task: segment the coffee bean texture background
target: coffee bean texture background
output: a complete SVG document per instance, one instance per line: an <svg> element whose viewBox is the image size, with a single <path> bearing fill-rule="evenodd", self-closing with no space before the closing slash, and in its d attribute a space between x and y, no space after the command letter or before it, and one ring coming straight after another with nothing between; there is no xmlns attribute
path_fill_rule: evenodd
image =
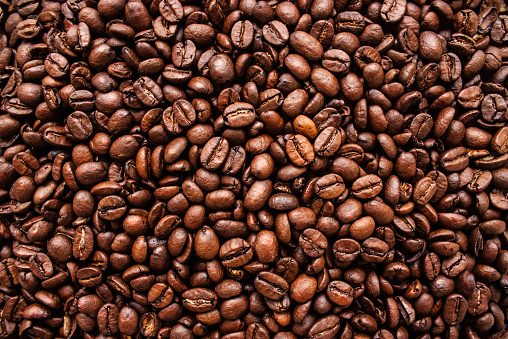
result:
<svg viewBox="0 0 508 339"><path fill-rule="evenodd" d="M0 339L271 339L508 339L508 12L506 0L0 0Z"/></svg>

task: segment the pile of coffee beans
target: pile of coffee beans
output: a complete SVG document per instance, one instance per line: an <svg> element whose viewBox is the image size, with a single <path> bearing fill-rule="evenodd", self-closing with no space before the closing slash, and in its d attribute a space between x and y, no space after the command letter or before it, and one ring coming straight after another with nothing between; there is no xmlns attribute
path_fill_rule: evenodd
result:
<svg viewBox="0 0 508 339"><path fill-rule="evenodd" d="M508 337L508 229L508 8L503 0L0 0L0 338L131 339L251 338L374 339L499 339Z"/></svg>

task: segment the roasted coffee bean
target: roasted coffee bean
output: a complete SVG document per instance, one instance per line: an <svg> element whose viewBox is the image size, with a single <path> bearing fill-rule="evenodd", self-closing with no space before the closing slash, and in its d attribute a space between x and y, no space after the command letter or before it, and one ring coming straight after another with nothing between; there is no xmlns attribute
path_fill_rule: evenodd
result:
<svg viewBox="0 0 508 339"><path fill-rule="evenodd" d="M118 332L118 322L119 310L117 306L113 304L104 304L99 311L97 315L97 322L100 332L105 335L110 335L114 334Z"/></svg>
<svg viewBox="0 0 508 339"><path fill-rule="evenodd" d="M368 174L370 175L363 176L354 181L351 188L353 193L355 197L362 199L366 199L371 198L377 195L381 192L383 188L383 184L381 179L377 176L372 174Z"/></svg>
<svg viewBox="0 0 508 339"><path fill-rule="evenodd" d="M237 102L230 105L224 110L223 115L224 120L225 124L233 128L240 128L245 127L251 124L255 120L256 116L255 109L251 104L244 102Z"/></svg>
<svg viewBox="0 0 508 339"><path fill-rule="evenodd" d="M318 179L315 183L315 192L318 197L325 199L333 199L338 197L345 191L345 186L343 180L339 175L335 174L328 174Z"/></svg>
<svg viewBox="0 0 508 339"><path fill-rule="evenodd" d="M303 166L307 165L314 160L315 154L312 145L305 136L299 134L290 138L286 143L286 151L288 156L295 165L299 166Z"/></svg>
<svg viewBox="0 0 508 339"><path fill-rule="evenodd" d="M342 281L334 280L329 283L326 289L326 293L329 299L334 303L342 307L346 307L350 305L353 301L353 288L348 284Z"/></svg>
<svg viewBox="0 0 508 339"><path fill-rule="evenodd" d="M280 276L270 272L264 271L259 273L254 281L254 284L257 290L264 296L271 299L278 300L284 297L289 290L289 286L287 282Z"/></svg>
<svg viewBox="0 0 508 339"><path fill-rule="evenodd" d="M333 246L333 253L335 257L339 260L344 261L352 261L356 259L360 255L361 247L359 243L352 239L348 239L344 238L345 239L340 239L335 242Z"/></svg>
<svg viewBox="0 0 508 339"><path fill-rule="evenodd" d="M323 55L323 48L321 44L311 35L303 31L296 31L289 36L289 43L293 49L307 60L313 62L319 61Z"/></svg>
<svg viewBox="0 0 508 339"><path fill-rule="evenodd" d="M150 107L158 106L163 97L163 93L161 89L158 84L151 79L147 77L141 77L133 83L133 89L135 94L140 101L144 104Z"/></svg>
<svg viewBox="0 0 508 339"><path fill-rule="evenodd" d="M205 288L193 288L185 291L182 295L183 306L189 310L195 312L199 312L199 313L211 311L217 305L218 299L216 294L212 291Z"/></svg>
<svg viewBox="0 0 508 339"><path fill-rule="evenodd" d="M328 245L326 238L322 233L314 229L307 229L299 236L299 244L304 252L311 257L318 257L322 255L326 249Z"/></svg>
<svg viewBox="0 0 508 339"><path fill-rule="evenodd" d="M332 155L336 153L339 148L342 141L340 132L335 127L331 126L324 129L319 134L314 142L314 150L318 155L327 157Z"/></svg>
<svg viewBox="0 0 508 339"><path fill-rule="evenodd" d="M201 152L200 159L202 165L208 170L214 170L219 168L223 164L226 159L227 155L229 151L229 143L227 139L219 137L214 137L207 142L203 148Z"/></svg>
<svg viewBox="0 0 508 339"><path fill-rule="evenodd" d="M228 267L238 267L244 265L252 259L253 253L252 247L249 243L244 240L240 238L233 238L224 243L220 248L219 255L222 261L222 264Z"/></svg>

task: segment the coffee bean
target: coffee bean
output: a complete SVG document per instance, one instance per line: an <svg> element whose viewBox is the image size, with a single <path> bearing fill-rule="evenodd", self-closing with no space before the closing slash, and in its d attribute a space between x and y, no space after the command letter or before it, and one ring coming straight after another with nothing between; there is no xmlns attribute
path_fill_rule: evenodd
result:
<svg viewBox="0 0 508 339"><path fill-rule="evenodd" d="M344 192L345 188L343 180L339 175L335 174L328 174L318 179L315 183L315 192L320 198L327 199L333 199L338 197Z"/></svg>
<svg viewBox="0 0 508 339"><path fill-rule="evenodd" d="M254 30L252 22L248 20L243 21L241 20L236 22L233 26L231 30L231 40L233 45L237 48L241 50L247 49L251 44L253 40L254 36Z"/></svg>
<svg viewBox="0 0 508 339"><path fill-rule="evenodd" d="M346 307L350 305L353 301L353 288L348 284L342 281L334 280L329 283L326 289L326 293L329 299L334 303L342 307Z"/></svg>
<svg viewBox="0 0 508 339"><path fill-rule="evenodd" d="M406 4L404 1L388 0L383 2L381 9L380 16L383 21L390 23L398 22L406 12Z"/></svg>
<svg viewBox="0 0 508 339"><path fill-rule="evenodd" d="M42 253L38 253L29 259L29 265L30 269L34 275L40 279L47 279L53 275L53 266L50 258L46 254Z"/></svg>
<svg viewBox="0 0 508 339"><path fill-rule="evenodd" d="M289 40L291 46L297 53L301 55L307 60L312 62L319 61L323 55L323 48L321 45L314 37L307 33L302 31L296 31L290 35Z"/></svg>
<svg viewBox="0 0 508 339"><path fill-rule="evenodd" d="M240 238L233 238L224 243L220 248L219 255L222 261L222 264L228 267L238 267L244 265L252 259L253 253L252 246L244 240Z"/></svg>
<svg viewBox="0 0 508 339"><path fill-rule="evenodd" d="M111 196L107 196L100 200L97 206L98 213L100 217L106 220L114 220L120 218L127 210L126 204L124 200L119 196L113 195L109 195Z"/></svg>
<svg viewBox="0 0 508 339"><path fill-rule="evenodd" d="M374 197L381 192L383 188L383 184L381 179L377 175L370 174L359 178L353 182L352 187L352 193L357 197L361 199L365 199Z"/></svg>
<svg viewBox="0 0 508 339"><path fill-rule="evenodd" d="M214 170L219 168L223 163L226 159L227 155L229 151L229 144L227 139L222 138L218 137L214 137L207 142L203 148L201 152L200 159L202 165L208 170Z"/></svg>
<svg viewBox="0 0 508 339"><path fill-rule="evenodd" d="M86 260L92 256L93 252L94 238L93 233L91 228L85 225L81 225L77 228L73 246L73 256L78 260Z"/></svg>
<svg viewBox="0 0 508 339"><path fill-rule="evenodd" d="M298 303L304 303L312 299L316 291L317 287L317 282L315 278L306 274L301 274L290 284L290 290L289 295L291 299Z"/></svg>
<svg viewBox="0 0 508 339"><path fill-rule="evenodd" d="M340 318L335 315L329 315L316 321L309 330L309 335L318 338L325 338L328 336L333 336L337 335L340 329Z"/></svg>
<svg viewBox="0 0 508 339"><path fill-rule="evenodd" d="M286 144L286 151L288 156L295 165L300 166L304 166L308 164L313 161L315 156L313 148L307 138L302 135L294 135Z"/></svg>
<svg viewBox="0 0 508 339"><path fill-rule="evenodd" d="M245 102L238 102L228 106L224 111L223 114L225 124L231 127L236 128L240 128L245 127L249 125L254 121L256 116L254 107L250 104Z"/></svg>
<svg viewBox="0 0 508 339"><path fill-rule="evenodd" d="M199 313L211 311L217 304L218 299L216 294L212 291L205 288L194 288L185 291L182 295L183 306L189 310L195 312L199 312Z"/></svg>
<svg viewBox="0 0 508 339"><path fill-rule="evenodd" d="M282 298L287 293L289 289L289 285L283 278L276 274L265 271L259 273L254 281L254 284L257 290L264 296L271 299L278 300Z"/></svg>
<svg viewBox="0 0 508 339"><path fill-rule="evenodd" d="M216 257L219 251L219 241L216 235L212 229L206 226L205 226L195 235L194 245L196 253L199 257L206 260L210 260Z"/></svg>
<svg viewBox="0 0 508 339"><path fill-rule="evenodd" d="M118 332L118 322L119 310L117 306L113 304L104 304L99 311L97 315L97 321L99 329L103 335L110 335L114 334Z"/></svg>

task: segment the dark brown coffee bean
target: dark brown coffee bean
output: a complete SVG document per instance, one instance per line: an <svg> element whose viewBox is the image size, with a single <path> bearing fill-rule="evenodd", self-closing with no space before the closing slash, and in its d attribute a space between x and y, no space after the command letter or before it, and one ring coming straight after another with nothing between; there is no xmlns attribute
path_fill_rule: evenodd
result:
<svg viewBox="0 0 508 339"><path fill-rule="evenodd" d="M365 261L370 262L379 262L383 261L389 250L389 247L387 243L379 239L371 237L366 239L366 240L362 242L362 246L363 252L362 250L361 256Z"/></svg>
<svg viewBox="0 0 508 339"><path fill-rule="evenodd" d="M219 240L216 235L213 229L209 228L210 227L205 226L195 235L194 242L195 251L197 256L205 260L211 260L216 257L219 251Z"/></svg>
<svg viewBox="0 0 508 339"><path fill-rule="evenodd" d="M222 261L222 264L227 267L236 267L243 266L252 259L253 253L252 246L244 240L240 238L234 238L225 242L220 248L219 255Z"/></svg>
<svg viewBox="0 0 508 339"><path fill-rule="evenodd" d="M231 127L236 128L240 128L245 127L251 124L255 120L256 116L254 107L250 104L245 102L237 102L230 105L224 110L223 115L225 124Z"/></svg>
<svg viewBox="0 0 508 339"><path fill-rule="evenodd" d="M229 144L227 139L219 137L214 137L207 142L203 148L201 152L200 159L202 165L208 170L215 170L219 168L223 164L226 159L227 155L229 151Z"/></svg>
<svg viewBox="0 0 508 339"><path fill-rule="evenodd" d="M314 160L314 152L313 148L311 144L305 136L298 134L289 139L286 143L286 152L288 156L295 165L299 166L303 166L307 165Z"/></svg>
<svg viewBox="0 0 508 339"><path fill-rule="evenodd" d="M53 275L53 265L50 258L46 254L42 253L38 253L29 259L29 265L30 269L34 275L40 279L47 279Z"/></svg>
<svg viewBox="0 0 508 339"><path fill-rule="evenodd" d="M468 299L468 313L475 315L480 315L486 312L488 308L487 300L489 300L491 295L490 289L483 283L477 282L475 286L474 290Z"/></svg>
<svg viewBox="0 0 508 339"><path fill-rule="evenodd" d="M170 23L176 23L183 19L184 15L183 7L182 6L180 2L176 1L168 0L164 0L159 3L159 10L161 14L164 18L166 20Z"/></svg>
<svg viewBox="0 0 508 339"><path fill-rule="evenodd" d="M353 301L353 288L348 284L342 281L334 280L329 283L326 290L327 295L330 300L334 303L342 307L346 307L350 305Z"/></svg>
<svg viewBox="0 0 508 339"><path fill-rule="evenodd" d="M303 231L299 238L299 244L302 248L302 249L308 256L313 257L318 257L322 255L328 245L326 238L322 233L314 229L307 229Z"/></svg>
<svg viewBox="0 0 508 339"><path fill-rule="evenodd" d="M315 62L320 60L323 55L323 48L321 44L311 35L305 32L301 31L296 31L289 36L289 42L291 46L297 53L301 55L307 60L311 62Z"/></svg>
<svg viewBox="0 0 508 339"><path fill-rule="evenodd" d="M404 1L388 0L383 2L383 4L381 7L380 16L382 20L389 23L393 23L397 22L401 20L406 11L406 4Z"/></svg>
<svg viewBox="0 0 508 339"><path fill-rule="evenodd" d="M359 178L353 182L352 189L352 193L358 198L362 199L366 199L371 198L377 195L381 192L383 188L383 184L381 179L375 175L371 174Z"/></svg>
<svg viewBox="0 0 508 339"><path fill-rule="evenodd" d="M135 94L140 101L144 104L150 107L157 106L163 98L163 94L161 89L158 84L151 79L147 77L141 77L133 83L133 89Z"/></svg>
<svg viewBox="0 0 508 339"><path fill-rule="evenodd" d="M254 28L252 23L248 20L243 21L241 20L236 22L233 26L231 30L231 41L233 45L237 48L241 50L247 49L251 44L253 40L254 36Z"/></svg>
<svg viewBox="0 0 508 339"><path fill-rule="evenodd" d="M298 303L302 304L312 299L317 289L317 280L312 276L303 273L298 276L290 285L290 290L289 294L290 298Z"/></svg>
<svg viewBox="0 0 508 339"><path fill-rule="evenodd" d="M197 312L199 313L211 311L217 305L218 299L216 294L212 291L205 288L193 288L185 291L182 295L183 306L189 310L193 312Z"/></svg>
<svg viewBox="0 0 508 339"><path fill-rule="evenodd" d="M316 338L325 338L332 337L338 334L340 327L340 318L335 315L328 315L316 321L309 330L309 335Z"/></svg>
<svg viewBox="0 0 508 339"><path fill-rule="evenodd" d="M289 289L289 285L283 278L276 274L266 271L264 271L259 273L254 281L254 284L257 290L264 296L271 299L278 300L282 298L287 293Z"/></svg>
<svg viewBox="0 0 508 339"><path fill-rule="evenodd" d="M276 261L278 255L279 245L277 237L275 233L269 230L261 230L256 237L256 241L254 245L254 249L257 256L260 262L265 263L272 263Z"/></svg>
<svg viewBox="0 0 508 339"><path fill-rule="evenodd" d="M118 322L119 310L117 306L113 304L104 304L99 311L97 315L97 321L99 329L103 335L110 335L114 334L118 332Z"/></svg>
<svg viewBox="0 0 508 339"><path fill-rule="evenodd" d="M126 204L124 200L119 196L113 195L109 195L111 196L107 196L100 200L97 206L98 213L100 217L106 220L114 220L119 218L124 215L127 210Z"/></svg>

